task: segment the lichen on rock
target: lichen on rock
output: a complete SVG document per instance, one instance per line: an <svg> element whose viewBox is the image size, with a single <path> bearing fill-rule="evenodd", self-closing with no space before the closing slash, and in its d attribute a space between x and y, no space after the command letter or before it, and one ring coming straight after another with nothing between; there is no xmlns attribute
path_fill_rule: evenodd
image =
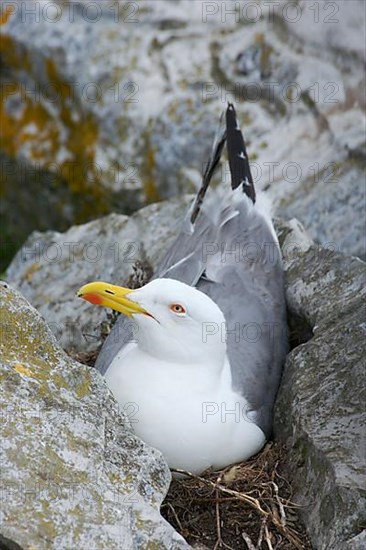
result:
<svg viewBox="0 0 366 550"><path fill-rule="evenodd" d="M169 486L170 473L160 453L141 442L133 435L128 417L118 407L99 374L95 370L74 361L61 350L38 312L18 293L6 284L0 283L1 334L1 360L0 364L2 421L1 428L2 497L0 510L2 538L6 548L16 547L45 549L94 548L129 549L155 546L164 549L177 549L189 548L187 544L159 514L159 506Z"/></svg>

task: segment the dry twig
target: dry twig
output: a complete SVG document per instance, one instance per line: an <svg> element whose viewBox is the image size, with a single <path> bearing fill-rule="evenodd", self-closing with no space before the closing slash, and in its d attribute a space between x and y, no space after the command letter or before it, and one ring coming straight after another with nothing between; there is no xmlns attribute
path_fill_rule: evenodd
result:
<svg viewBox="0 0 366 550"><path fill-rule="evenodd" d="M267 511L263 509L258 499L250 496L247 494L230 489L218 483L215 483L208 479L193 474L184 470L178 469L173 469L172 472L187 476L193 479L199 480L200 482L231 496L234 496L238 499L248 504L263 517L271 520L271 521L275 526L294 546L298 550L303 550L304 546L294 532L290 529L282 525L282 522L278 519L278 515L274 514L273 511ZM267 545L271 544L267 536L268 528L266 524L265 529L266 539ZM270 550L273 550L272 546Z"/></svg>
<svg viewBox="0 0 366 550"><path fill-rule="evenodd" d="M247 546L248 550L256 550L256 548L253 543L251 539L248 534L244 531L242 533L242 537L244 540Z"/></svg>

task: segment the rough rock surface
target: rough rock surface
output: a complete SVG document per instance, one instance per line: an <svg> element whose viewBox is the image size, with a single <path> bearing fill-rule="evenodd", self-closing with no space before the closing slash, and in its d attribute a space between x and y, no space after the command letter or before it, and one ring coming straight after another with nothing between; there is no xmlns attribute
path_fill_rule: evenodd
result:
<svg viewBox="0 0 366 550"><path fill-rule="evenodd" d="M14 548L49 550L68 550L72 548L110 550L153 548L174 550L188 548L187 544L159 514L159 507L169 486L170 473L160 454L137 439L132 433L128 417L122 415L102 379L96 371L73 361L59 348L41 317L20 294L1 282L0 293L1 323L1 360L0 364L1 388L1 488L0 521L1 526L0 547L9 549Z"/></svg>
<svg viewBox="0 0 366 550"><path fill-rule="evenodd" d="M298 224L293 222L278 227L285 258L286 280L286 293L292 329L297 331L296 339L302 343L288 355L276 406L275 436L289 447L288 474L293 483L294 501L302 506L299 511L316 549L323 550L361 550L366 547L366 415L365 407L366 399L365 373L366 363L364 348L366 329L365 307L366 265L359 259L341 255L315 245L306 237Z"/></svg>
<svg viewBox="0 0 366 550"><path fill-rule="evenodd" d="M121 1L55 0L2 1L0 54L3 67L0 83L3 87L0 105L2 121L2 203L5 255L8 260L31 230L64 229L112 211L128 214L145 203L191 191L197 183L220 114L228 99L234 100L247 138L257 187L267 188L280 204L282 217L297 217L311 230L311 236L322 243L332 241L338 249L363 256L366 252L362 236L362 205L365 150L364 75L365 49L365 13L363 0L307 1L248 2L154 1L125 2Z"/></svg>
<svg viewBox="0 0 366 550"><path fill-rule="evenodd" d="M315 547L321 550L363 550L365 534L361 532L365 524L365 484L366 480L365 449L364 384L365 358L362 348L365 335L365 317L362 308L362 296L366 273L363 261L315 245L297 220L276 223L283 253L286 276L286 290L294 349L288 356L277 404L275 425L277 438L289 447L288 470L294 489L294 501L301 504L300 512ZM133 259L147 260L153 268L179 227L178 218L182 216L187 204L188 198L145 207L130 218L113 215L82 226L72 228L65 234L35 234L19 253L9 269L9 280L21 289L48 319L62 327L67 320L80 328L85 322L85 315L94 320L94 339L88 342L76 331L74 341L62 340L67 345L83 349L95 347L100 339L100 323L105 317L105 309L92 307L74 298L75 288L87 281L99 278L125 283L132 270L132 264L125 262L94 263L82 261L82 257L68 263L48 263L41 258L36 268L32 257L22 260L37 242L47 245L51 243L80 242L84 247L90 242L98 242L102 250L108 249L120 231L119 245L121 249L134 238L140 243ZM46 293L56 296L44 305Z"/></svg>

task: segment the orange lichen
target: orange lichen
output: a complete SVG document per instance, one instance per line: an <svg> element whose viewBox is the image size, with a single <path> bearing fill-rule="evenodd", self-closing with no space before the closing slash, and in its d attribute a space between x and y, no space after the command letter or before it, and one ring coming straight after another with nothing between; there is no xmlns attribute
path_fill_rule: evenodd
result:
<svg viewBox="0 0 366 550"><path fill-rule="evenodd" d="M93 117L90 113L84 114L81 109L77 112L79 116L75 117L70 109L69 104L70 99L75 93L70 84L63 81L58 74L54 60L47 59L46 64L47 74L50 81L57 91L59 99L59 116L63 125L68 131L65 144L64 145L72 157L61 166L67 171L71 161L73 168L72 178L68 180L70 188L73 192L82 192L91 186L85 176L85 170L92 172L92 178L97 184L97 167L95 163L95 146L98 135L98 130L97 125ZM91 178L89 174L89 182Z"/></svg>
<svg viewBox="0 0 366 550"><path fill-rule="evenodd" d="M0 9L0 26L5 25L8 21L10 17L14 12L15 14L15 6L10 4L5 5L5 9L3 8Z"/></svg>
<svg viewBox="0 0 366 550"><path fill-rule="evenodd" d="M146 177L144 183L144 187L146 199L148 203L155 202L161 200L155 183L154 176L156 162L155 161L155 153L152 147L148 146L146 154Z"/></svg>
<svg viewBox="0 0 366 550"><path fill-rule="evenodd" d="M59 74L54 61L48 58L43 59L49 84L55 92L55 99L50 103L43 83L39 83L28 53L12 37L4 35L1 40L0 53L4 64L10 68L14 75L13 81L4 83L0 102L1 130L1 148L10 158L17 159L24 153L31 164L36 164L41 169L55 171L55 179L61 185L66 184L73 195L80 198L75 222L79 223L91 218L93 215L106 213L108 208L95 161L95 154L98 135L98 125L93 114L86 111L70 83L65 82ZM16 75L19 70L28 74L27 87L18 81ZM63 158L59 162L58 153L63 150ZM12 99L18 102L11 105Z"/></svg>
<svg viewBox="0 0 366 550"><path fill-rule="evenodd" d="M30 159L35 161L42 158L44 162L54 161L57 150L57 145L59 138L59 133L56 127L53 123L47 110L41 103L32 101L31 97L24 94L24 91L19 83L7 84L6 92L3 96L0 105L0 115L2 123L2 128L0 141L2 150L10 156L15 158L25 144L28 146ZM8 112L7 105L7 100L15 96L19 97L22 103L22 110L14 115ZM28 131L31 124L37 128L36 134ZM45 149L45 142L49 144Z"/></svg>
<svg viewBox="0 0 366 550"><path fill-rule="evenodd" d="M16 43L12 37L6 34L2 33L0 39L0 53L3 64L17 70L19 69L24 70L31 71L31 63L28 54L25 49L22 45Z"/></svg>

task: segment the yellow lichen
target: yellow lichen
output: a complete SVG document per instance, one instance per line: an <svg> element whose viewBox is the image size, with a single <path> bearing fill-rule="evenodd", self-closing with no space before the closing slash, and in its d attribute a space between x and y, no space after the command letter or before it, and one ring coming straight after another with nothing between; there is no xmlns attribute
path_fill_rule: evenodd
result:
<svg viewBox="0 0 366 550"><path fill-rule="evenodd" d="M83 382L79 384L75 387L75 392L78 398L81 399L83 398L90 393L91 378L89 377L91 376L86 373L85 373Z"/></svg>
<svg viewBox="0 0 366 550"><path fill-rule="evenodd" d="M41 265L39 262L35 262L35 263L30 265L27 269L24 275L24 280L28 281L26 282L31 282L33 278L34 273L35 273L40 270Z"/></svg>
<svg viewBox="0 0 366 550"><path fill-rule="evenodd" d="M26 367L20 363L15 363L13 366L15 371L22 375L30 377L34 377L35 376L30 369Z"/></svg>

